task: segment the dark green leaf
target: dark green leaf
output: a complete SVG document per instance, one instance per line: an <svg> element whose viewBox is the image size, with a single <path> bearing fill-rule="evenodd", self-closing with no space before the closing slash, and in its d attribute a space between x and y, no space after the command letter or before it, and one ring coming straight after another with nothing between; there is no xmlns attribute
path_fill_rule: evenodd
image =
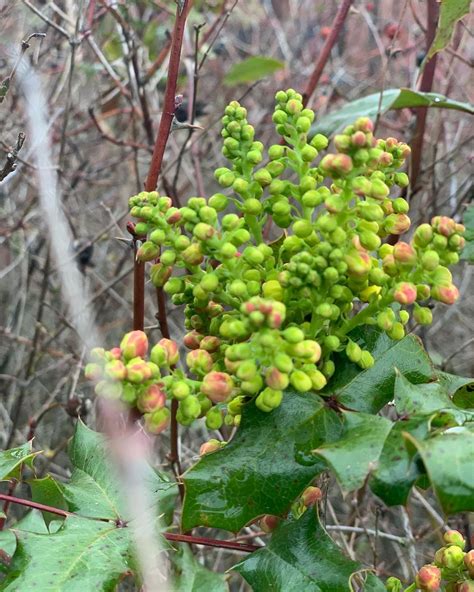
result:
<svg viewBox="0 0 474 592"><path fill-rule="evenodd" d="M465 387L470 385L474 386L474 379L470 377L464 377L444 372L438 372L437 375L439 381L444 387L448 393L450 397L453 397L457 392Z"/></svg>
<svg viewBox="0 0 474 592"><path fill-rule="evenodd" d="M445 48L449 44L455 28L456 23L464 16L469 13L470 7L470 0L443 0L440 4L439 20L435 37L425 59L425 63L437 53Z"/></svg>
<svg viewBox="0 0 474 592"><path fill-rule="evenodd" d="M204 525L236 531L262 514L282 515L310 481L325 468L325 463L310 452L325 442L337 440L342 430L341 420L334 411L326 407L320 397L311 393L303 394L287 391L279 408L269 413L258 410L252 402L244 408L241 425L233 440L220 450L205 456L184 475L186 493L182 519L184 531L199 525Z"/></svg>
<svg viewBox="0 0 474 592"><path fill-rule="evenodd" d="M255 592L350 592L350 576L361 569L360 564L346 558L321 526L314 510L307 510L299 520L283 522L274 532L268 545L250 555L234 567L252 587Z"/></svg>
<svg viewBox="0 0 474 592"><path fill-rule="evenodd" d="M127 528L117 528L114 524L70 516L64 521L64 525L54 534L40 534L19 530L15 530L18 540L17 549L11 563L8 576L2 587L3 592L36 592L40 591L75 592L83 592L91 590L113 592L121 577L132 569L132 561L129 550L129 537Z"/></svg>
<svg viewBox="0 0 474 592"><path fill-rule="evenodd" d="M71 477L70 483L64 486L64 496L69 505L69 509L83 516L112 519L126 519L127 514L122 494L119 480L113 467L109 461L106 441L104 436L87 428L82 422L78 422L75 433L69 448L69 455L74 468ZM157 472L145 463L142 468L142 478L149 492L152 500L159 503L161 512L168 513L173 506L177 490L176 486L165 474Z"/></svg>
<svg viewBox="0 0 474 592"><path fill-rule="evenodd" d="M370 486L373 492L389 506L405 504L412 486L420 476L420 472L413 455L407 447L402 433L409 433L417 439L422 440L426 438L429 432L429 417L415 417L408 420L396 422L387 437L376 469L373 473L370 482Z"/></svg>
<svg viewBox="0 0 474 592"><path fill-rule="evenodd" d="M67 504L64 498L62 485L49 475L40 479L32 479L27 482L31 488L33 501L61 509L67 510L68 508ZM44 518L47 525L53 520L58 520L59 516L44 511Z"/></svg>
<svg viewBox="0 0 474 592"><path fill-rule="evenodd" d="M34 458L39 452L32 452L32 445L30 441L20 446L8 450L0 451L0 481L14 478L18 479L20 475L21 467L25 462L31 468Z"/></svg>
<svg viewBox="0 0 474 592"><path fill-rule="evenodd" d="M425 93L403 88L384 89L381 100L379 92L352 101L336 111L330 113L315 123L312 131L329 135L344 127L353 123L358 117L363 116L375 119L378 113L383 114L392 109L396 109L420 107L431 107L452 109L474 114L474 107L470 104L452 100L442 95L435 93Z"/></svg>
<svg viewBox="0 0 474 592"><path fill-rule="evenodd" d="M443 509L447 514L451 514L463 511L474 511L474 472L471 467L474 456L474 432L466 428L454 428L426 440L421 441L408 434L404 435L418 450L421 456L433 488Z"/></svg>
<svg viewBox="0 0 474 592"><path fill-rule="evenodd" d="M376 413L393 398L396 366L412 383L426 382L434 379L434 370L429 359L418 338L410 334L398 342L388 338L385 333L369 327L351 332L351 338L364 348L369 350L375 358L375 365L366 370L362 370L355 364L348 361L346 356L342 354L336 358L337 372L326 388L325 393L334 394L337 400L350 409L370 413Z"/></svg>
<svg viewBox="0 0 474 592"><path fill-rule="evenodd" d="M276 71L284 67L285 64L273 58L261 56L254 56L248 58L241 62L231 67L224 79L224 83L228 86L234 86L243 83L253 82L264 78L272 74Z"/></svg>
<svg viewBox="0 0 474 592"><path fill-rule="evenodd" d="M396 409L399 414L403 415L426 414L440 410L455 407L443 385L439 381L423 384L413 384L402 375L401 373L397 372L394 390L394 396Z"/></svg>
<svg viewBox="0 0 474 592"><path fill-rule="evenodd" d="M223 574L213 572L206 568L197 561L187 545L177 545L177 551L172 553L171 558L174 566L175 576L173 584L173 592L228 592L228 587Z"/></svg>
<svg viewBox="0 0 474 592"><path fill-rule="evenodd" d="M33 510L29 512L15 524L15 528L20 530L44 534L49 532L41 512L37 510ZM0 531L0 548L3 552L12 557L15 551L17 545L17 541L14 532L10 529ZM8 567L0 561L0 573L4 573L8 572Z"/></svg>
<svg viewBox="0 0 474 592"><path fill-rule="evenodd" d="M375 468L386 438L392 427L392 422L383 417L355 412L344 412L345 431L341 439L329 444L325 444L314 452L325 459L335 473L343 490L350 491L357 489L362 486L369 473Z"/></svg>

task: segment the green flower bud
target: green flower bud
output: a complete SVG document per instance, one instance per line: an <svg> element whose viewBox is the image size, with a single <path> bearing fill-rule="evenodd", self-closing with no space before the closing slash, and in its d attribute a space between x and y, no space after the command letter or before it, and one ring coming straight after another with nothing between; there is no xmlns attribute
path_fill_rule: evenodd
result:
<svg viewBox="0 0 474 592"><path fill-rule="evenodd" d="M432 322L432 311L428 308L415 305L413 313L413 317L418 324L422 325L430 325Z"/></svg>
<svg viewBox="0 0 474 592"><path fill-rule="evenodd" d="M264 187L270 185L272 182L272 177L268 170L266 168L262 168L255 172L253 176L254 180L261 186Z"/></svg>
<svg viewBox="0 0 474 592"><path fill-rule="evenodd" d="M179 400L183 400L187 398L191 394L191 390L188 384L185 381L181 380L172 383L170 390L171 394L175 399Z"/></svg>
<svg viewBox="0 0 474 592"><path fill-rule="evenodd" d="M375 361L372 355L369 351L362 351L361 354L358 364L362 369L367 369L373 366L375 362Z"/></svg>
<svg viewBox="0 0 474 592"><path fill-rule="evenodd" d="M145 241L137 251L136 256L138 261L143 262L150 261L156 258L159 254L159 246L151 241Z"/></svg>
<svg viewBox="0 0 474 592"><path fill-rule="evenodd" d="M225 173L218 177L218 180L217 178L219 184L224 187L228 187L232 186L235 180L235 174L230 171Z"/></svg>
<svg viewBox="0 0 474 592"><path fill-rule="evenodd" d="M94 363L90 363L85 366L84 372L86 379L94 382L100 380L103 376L102 368L101 365Z"/></svg>
<svg viewBox="0 0 474 592"><path fill-rule="evenodd" d="M402 583L398 578L394 577L390 577L386 580L385 585L387 592L403 592L403 587Z"/></svg>
<svg viewBox="0 0 474 592"><path fill-rule="evenodd" d="M440 263L440 259L438 253L433 250L427 250L422 254L421 259L421 263L424 269L430 271L434 271L438 267Z"/></svg>
<svg viewBox="0 0 474 592"><path fill-rule="evenodd" d="M411 222L409 217L405 214L390 214L385 220L383 225L384 229L387 233L399 235L404 233L410 228Z"/></svg>
<svg viewBox="0 0 474 592"><path fill-rule="evenodd" d="M394 340L401 340L405 335L405 331L403 325L399 322L395 322L392 327L387 333L390 338Z"/></svg>
<svg viewBox="0 0 474 592"><path fill-rule="evenodd" d="M288 343L292 344L296 344L303 341L305 338L303 331L297 327L289 327L283 331L282 336Z"/></svg>
<svg viewBox="0 0 474 592"><path fill-rule="evenodd" d="M409 206L408 202L404 199L400 197L395 199L392 201L393 211L396 213L403 214L407 214L409 210Z"/></svg>
<svg viewBox="0 0 474 592"><path fill-rule="evenodd" d="M346 354L349 359L350 360L355 363L359 363L361 359L362 353L360 346L356 343L350 340L349 340L347 345L346 348Z"/></svg>
<svg viewBox="0 0 474 592"><path fill-rule="evenodd" d="M277 144L273 144L268 150L268 155L271 161L276 160L282 158L285 154L285 147L281 145Z"/></svg>
<svg viewBox="0 0 474 592"><path fill-rule="evenodd" d="M242 206L242 210L243 210L245 214L255 215L259 215L262 211L263 208L262 205L257 199L253 198L248 198L250 199L246 199Z"/></svg>
<svg viewBox="0 0 474 592"><path fill-rule="evenodd" d="M188 396L179 402L179 410L185 419L197 419L201 413L201 407L199 401L197 397L193 395Z"/></svg>
<svg viewBox="0 0 474 592"><path fill-rule="evenodd" d="M288 114L284 111L280 109L276 109L272 116L272 121L276 124L285 124L288 119Z"/></svg>
<svg viewBox="0 0 474 592"><path fill-rule="evenodd" d="M305 392L309 391L312 387L312 382L309 376L304 372L300 370L295 369L290 376L290 383L297 391L301 392Z"/></svg>
<svg viewBox="0 0 474 592"><path fill-rule="evenodd" d="M441 560L443 567L451 570L459 568L464 562L464 557L465 553L460 547L455 545L452 545L445 548L442 554Z"/></svg>
<svg viewBox="0 0 474 592"><path fill-rule="evenodd" d="M394 178L395 182L399 187L403 188L408 187L409 183L409 178L407 174L402 172L398 172L400 173L395 173Z"/></svg>
<svg viewBox="0 0 474 592"><path fill-rule="evenodd" d="M217 430L221 428L223 423L223 417L222 413L220 409L216 407L212 407L206 414L206 427L211 430ZM220 444L219 447L220 449Z"/></svg>
<svg viewBox="0 0 474 592"><path fill-rule="evenodd" d="M149 225L144 222L138 222L135 226L135 232L136 236L142 237L146 236L149 230Z"/></svg>
<svg viewBox="0 0 474 592"><path fill-rule="evenodd" d="M311 145L319 151L323 150L328 147L329 142L328 138L325 136L321 134L316 134L312 139L310 143Z"/></svg>
<svg viewBox="0 0 474 592"><path fill-rule="evenodd" d="M316 369L312 369L308 370L304 370L309 377L311 381L312 387L315 391L321 390L325 387L327 383L327 379L323 373Z"/></svg>
<svg viewBox="0 0 474 592"><path fill-rule="evenodd" d="M307 117L301 116L297 118L296 124L296 128L299 134L300 133L306 133L310 130L311 126L311 120Z"/></svg>
<svg viewBox="0 0 474 592"><path fill-rule="evenodd" d="M162 432L169 426L171 418L171 414L169 410L165 407L157 410L152 413L147 413L144 415L145 423L145 427L147 431L151 433L156 435Z"/></svg>
<svg viewBox="0 0 474 592"><path fill-rule="evenodd" d="M331 360L327 360L323 365L321 369L321 370L325 377L329 379L334 374L335 370L335 365L333 361Z"/></svg>
<svg viewBox="0 0 474 592"><path fill-rule="evenodd" d="M446 545L453 545L459 547L462 551L465 548L466 542L463 536L459 531L455 530L448 530L443 534L443 538Z"/></svg>
<svg viewBox="0 0 474 592"><path fill-rule="evenodd" d="M281 390L277 390L267 387L260 393L255 402L256 406L261 410L265 412L268 412L279 407L282 401L283 394Z"/></svg>

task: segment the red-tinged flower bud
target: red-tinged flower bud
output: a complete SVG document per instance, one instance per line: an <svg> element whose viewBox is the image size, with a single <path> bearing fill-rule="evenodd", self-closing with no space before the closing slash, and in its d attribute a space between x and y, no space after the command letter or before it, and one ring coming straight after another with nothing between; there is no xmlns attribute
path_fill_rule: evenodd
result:
<svg viewBox="0 0 474 592"><path fill-rule="evenodd" d="M400 263L412 266L416 264L417 258L416 252L413 247L409 244L402 241L398 241L394 246L393 255L396 261Z"/></svg>
<svg viewBox="0 0 474 592"><path fill-rule="evenodd" d="M469 551L465 554L463 561L471 577L474 577L474 549Z"/></svg>
<svg viewBox="0 0 474 592"><path fill-rule="evenodd" d="M122 354L125 360L129 360L138 357L143 357L147 354L148 348L148 340L146 334L142 331L138 330L127 333L122 339L120 346Z"/></svg>
<svg viewBox="0 0 474 592"><path fill-rule="evenodd" d="M389 152L383 151L379 158L379 164L385 166L390 166L393 162L393 156Z"/></svg>
<svg viewBox="0 0 474 592"><path fill-rule="evenodd" d="M270 533L278 527L280 520L280 518L276 516L267 514L262 517L259 522L260 528L266 533Z"/></svg>
<svg viewBox="0 0 474 592"><path fill-rule="evenodd" d="M126 377L128 381L137 384L145 382L152 377L152 372L146 361L138 357L134 358L127 363L126 370Z"/></svg>
<svg viewBox="0 0 474 592"><path fill-rule="evenodd" d="M449 237L456 232L456 222L452 219L446 216L440 216L432 219L432 225L438 232L446 237Z"/></svg>
<svg viewBox="0 0 474 592"><path fill-rule="evenodd" d="M430 287L428 285L424 284L419 284L416 286L417 290L417 301L422 301L426 300L430 297L431 291Z"/></svg>
<svg viewBox="0 0 474 592"><path fill-rule="evenodd" d="M208 441L203 443L200 448L199 453L200 456L214 452L222 448L223 443L216 439L211 439ZM212 428L210 429L214 429L216 428Z"/></svg>
<svg viewBox="0 0 474 592"><path fill-rule="evenodd" d="M371 189L371 182L367 178L362 176L359 176L354 178L352 182L352 186L353 190L356 194L361 196L369 194Z"/></svg>
<svg viewBox="0 0 474 592"><path fill-rule="evenodd" d="M207 336L202 339L200 344L200 348L205 350L211 353L218 351L219 347L220 347L221 341L218 337L214 336Z"/></svg>
<svg viewBox="0 0 474 592"><path fill-rule="evenodd" d="M104 373L107 377L111 379L120 381L125 379L126 375L126 370L125 366L122 361L116 359L108 362L107 363L104 368Z"/></svg>
<svg viewBox="0 0 474 592"><path fill-rule="evenodd" d="M167 365L172 366L176 364L179 360L179 350L177 342L166 338L162 338L157 344L162 347L166 352L166 357ZM160 365L152 359L152 361L158 365Z"/></svg>
<svg viewBox="0 0 474 592"><path fill-rule="evenodd" d="M306 373L301 370L294 370L290 376L290 383L297 391L302 392L306 392L312 389L312 383L310 377Z"/></svg>
<svg viewBox="0 0 474 592"><path fill-rule="evenodd" d="M393 254L388 254L383 258L382 263L383 271L390 276L393 277L398 274L398 268Z"/></svg>
<svg viewBox="0 0 474 592"><path fill-rule="evenodd" d="M384 229L387 233L399 235L404 233L410 228L411 222L409 217L405 214L390 214L385 220L383 225Z"/></svg>
<svg viewBox="0 0 474 592"><path fill-rule="evenodd" d="M364 133L373 132L374 128L374 125L372 121L367 117L359 117L354 124L354 127L356 130L364 132Z"/></svg>
<svg viewBox="0 0 474 592"><path fill-rule="evenodd" d="M147 431L153 434L157 435L164 431L168 427L170 423L171 418L171 414L169 408L164 407L151 413L147 413L144 415L145 423L145 427Z"/></svg>
<svg viewBox="0 0 474 592"><path fill-rule="evenodd" d="M188 353L186 357L186 362L189 368L192 372L196 374L201 375L208 373L212 369L213 361L210 353L204 350L200 349L196 349Z"/></svg>
<svg viewBox="0 0 474 592"><path fill-rule="evenodd" d="M361 278L367 275L370 271L372 264L370 256L366 251L360 250L352 250L344 256L344 260L348 267L348 274L353 277Z"/></svg>
<svg viewBox="0 0 474 592"><path fill-rule="evenodd" d="M443 538L446 545L454 545L458 547L462 550L465 548L466 542L463 536L459 531L455 530L448 530L443 534Z"/></svg>
<svg viewBox="0 0 474 592"><path fill-rule="evenodd" d="M461 251L464 248L465 244L465 239L459 234L454 234L449 238L448 243L449 249L453 249L457 251Z"/></svg>
<svg viewBox="0 0 474 592"><path fill-rule="evenodd" d="M325 174L337 176L342 175L349 173L352 169L353 165L351 157L345 154L327 154L321 161L319 165L320 168Z"/></svg>
<svg viewBox="0 0 474 592"><path fill-rule="evenodd" d="M351 138L348 136L343 134L339 134L334 137L334 144L338 152L344 152L348 150L351 144ZM364 136L364 143L365 141L365 134Z"/></svg>
<svg viewBox="0 0 474 592"><path fill-rule="evenodd" d="M322 499L322 490L318 487L312 486L308 486L301 495L301 501L303 502L304 506L309 507L313 506Z"/></svg>
<svg viewBox="0 0 474 592"><path fill-rule="evenodd" d="M234 388L234 383L232 378L228 373L212 371L207 374L204 378L201 385L201 392L207 396L213 403L220 403L228 400Z"/></svg>
<svg viewBox="0 0 474 592"><path fill-rule="evenodd" d="M141 413L151 413L164 407L166 403L166 394L162 389L162 385L152 384L139 394L137 402L137 407Z"/></svg>
<svg viewBox="0 0 474 592"><path fill-rule="evenodd" d="M416 585L420 590L428 592L436 592L440 589L441 581L441 573L440 569L433 565L424 565L418 572L416 576L415 581Z"/></svg>
<svg viewBox="0 0 474 592"><path fill-rule="evenodd" d="M434 299L447 304L454 304L459 297L459 291L453 283L448 285L438 286L434 286L431 291L431 295Z"/></svg>
<svg viewBox="0 0 474 592"><path fill-rule="evenodd" d="M158 204L160 211L165 212L169 210L170 207L171 209L172 204L172 200L170 197L166 196L161 196L158 201Z"/></svg>
<svg viewBox="0 0 474 592"><path fill-rule="evenodd" d="M115 381L111 382L103 380L96 384L94 390L97 395L105 398L117 400L121 397L123 391L123 387L122 383Z"/></svg>
<svg viewBox="0 0 474 592"><path fill-rule="evenodd" d="M352 134L351 139L351 143L353 146L361 148L367 145L367 139L365 133L359 130Z"/></svg>
<svg viewBox="0 0 474 592"><path fill-rule="evenodd" d="M189 349L199 349L200 345L200 343L204 337L204 336L196 331L193 330L185 335L183 339L183 342L185 346Z"/></svg>
<svg viewBox="0 0 474 592"><path fill-rule="evenodd" d="M181 255L185 264L190 265L198 265L202 262L204 258L201 249L200 244L193 243L183 251Z"/></svg>
<svg viewBox="0 0 474 592"><path fill-rule="evenodd" d="M102 367L98 364L94 363L90 363L85 366L84 372L86 380L94 381L98 381L102 379L103 375Z"/></svg>
<svg viewBox="0 0 474 592"><path fill-rule="evenodd" d="M144 262L150 261L157 258L159 254L160 249L158 245L157 245L151 241L145 241L138 250L136 254L137 261Z"/></svg>
<svg viewBox="0 0 474 592"><path fill-rule="evenodd" d="M401 304L408 305L412 304L416 301L417 293L416 286L409 282L401 282L396 285L393 296L395 301L399 302Z"/></svg>
<svg viewBox="0 0 474 592"><path fill-rule="evenodd" d="M274 367L270 367L266 373L265 378L266 385L275 390L283 390L287 388L289 383L289 377L287 373L282 372Z"/></svg>
<svg viewBox="0 0 474 592"><path fill-rule="evenodd" d="M117 347L113 348L107 352L109 356L113 359L119 360L122 356L122 352L120 348L121 347Z"/></svg>
<svg viewBox="0 0 474 592"><path fill-rule="evenodd" d="M168 224L173 225L179 223L182 219L182 215L181 211L177 208L173 207L170 207L167 211L165 217L165 218L168 223Z"/></svg>

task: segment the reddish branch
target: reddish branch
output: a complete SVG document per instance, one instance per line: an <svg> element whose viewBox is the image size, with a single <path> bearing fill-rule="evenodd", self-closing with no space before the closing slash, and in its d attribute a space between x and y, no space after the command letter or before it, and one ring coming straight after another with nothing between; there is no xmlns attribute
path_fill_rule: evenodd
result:
<svg viewBox="0 0 474 592"><path fill-rule="evenodd" d="M148 174L145 184L145 191L152 191L156 189L163 162L163 157L170 133L175 110L175 99L182 44L186 20L193 0L186 0L181 8L178 4L170 51L170 57L163 109L161 116L159 127ZM134 311L133 326L135 330L143 330L144 324L144 307L145 293L144 286L145 280L143 263L135 261L134 272ZM166 312L162 316L166 325Z"/></svg>
<svg viewBox="0 0 474 592"><path fill-rule="evenodd" d="M262 547L248 544L242 544L236 541L226 541L182 534L170 533L163 533L163 536L169 541L190 543L213 547L222 548L246 552L252 552L257 550ZM62 509L32 501L5 494L0 494L0 499L10 503L12 503L51 513L66 518L70 516L78 516L78 515Z"/></svg>
<svg viewBox="0 0 474 592"><path fill-rule="evenodd" d="M418 177L420 172L425 131L427 114L427 108L420 107L416 109L417 120L415 132L411 144L412 151L410 176L413 189L415 192ZM439 15L439 8L437 0L428 0L427 7L426 49L428 53L434 39ZM432 88L437 61L437 54L435 54L428 62L425 66L419 88L420 92L430 92Z"/></svg>
<svg viewBox="0 0 474 592"><path fill-rule="evenodd" d="M332 49L341 31L350 8L352 4L352 0L342 0L332 26L330 34L329 34L323 47L318 61L316 65L305 90L303 93L303 105L306 106L315 90L330 55Z"/></svg>

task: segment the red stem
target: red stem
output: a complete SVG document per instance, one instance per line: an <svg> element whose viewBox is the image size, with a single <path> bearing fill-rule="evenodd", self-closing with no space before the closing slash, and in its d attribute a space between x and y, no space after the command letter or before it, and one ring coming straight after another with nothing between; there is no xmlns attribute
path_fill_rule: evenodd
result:
<svg viewBox="0 0 474 592"><path fill-rule="evenodd" d="M417 120L415 132L411 144L412 151L410 173L412 187L415 192L416 186L421 167L422 155L427 114L427 108L417 108L415 112L417 116ZM428 52L431 46L435 36L439 14L439 8L437 0L428 0L427 7L426 51ZM419 90L423 92L430 92L432 88L437 60L437 55L436 53L425 66L420 84Z"/></svg>
<svg viewBox="0 0 474 592"><path fill-rule="evenodd" d="M243 544L233 541L226 541L182 534L170 533L163 533L163 536L170 541L190 543L213 547L230 549L234 550L247 552L251 553L263 547L247 544ZM36 502L20 498L5 494L0 494L0 499L8 502L17 504L35 509L52 513L66 518L70 516L78 516L71 512L61 509Z"/></svg>
<svg viewBox="0 0 474 592"><path fill-rule="evenodd" d="M303 106L307 105L316 87L323 72L325 66L328 60L332 49L339 35L353 0L343 0L340 5L336 15L330 32L322 49L319 59L309 80L306 89L303 93Z"/></svg>
<svg viewBox="0 0 474 592"><path fill-rule="evenodd" d="M144 187L145 191L152 191L156 189L163 162L163 157L170 133L175 110L175 98L182 43L186 19L193 0L185 0L184 6L180 9L178 4L170 51L170 57L163 109L149 170ZM135 259L134 270L134 288L133 329L142 331L144 327L145 291L144 285L145 281L144 264Z"/></svg>

